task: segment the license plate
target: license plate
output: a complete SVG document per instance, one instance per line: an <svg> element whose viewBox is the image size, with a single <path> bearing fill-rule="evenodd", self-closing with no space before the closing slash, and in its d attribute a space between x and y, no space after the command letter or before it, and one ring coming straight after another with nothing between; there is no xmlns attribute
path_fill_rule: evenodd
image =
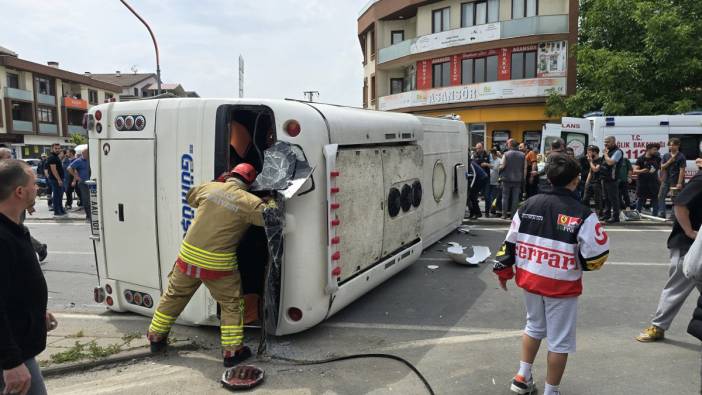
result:
<svg viewBox="0 0 702 395"><path fill-rule="evenodd" d="M99 236L100 232L100 226L99 221L97 189L97 183L91 179L90 181L86 181L86 185L88 186L90 199L91 226L91 232L93 236Z"/></svg>

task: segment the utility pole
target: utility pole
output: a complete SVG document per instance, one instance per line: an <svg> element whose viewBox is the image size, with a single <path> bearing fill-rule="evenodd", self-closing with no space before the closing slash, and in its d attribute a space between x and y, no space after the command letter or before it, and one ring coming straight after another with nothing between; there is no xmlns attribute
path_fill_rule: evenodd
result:
<svg viewBox="0 0 702 395"><path fill-rule="evenodd" d="M159 52L157 42L155 36L147 22L139 15L137 13L125 0L120 0L122 4L140 20L144 24L148 31L152 39L154 45L156 57L156 63L157 85L157 95L161 95L161 88L160 67Z"/></svg>
<svg viewBox="0 0 702 395"><path fill-rule="evenodd" d="M242 55L240 55L239 58L239 98L243 98L244 96L244 60Z"/></svg>
<svg viewBox="0 0 702 395"><path fill-rule="evenodd" d="M303 94L308 97L308 101L313 103L313 98L315 94L318 98L319 96L319 91L304 91Z"/></svg>

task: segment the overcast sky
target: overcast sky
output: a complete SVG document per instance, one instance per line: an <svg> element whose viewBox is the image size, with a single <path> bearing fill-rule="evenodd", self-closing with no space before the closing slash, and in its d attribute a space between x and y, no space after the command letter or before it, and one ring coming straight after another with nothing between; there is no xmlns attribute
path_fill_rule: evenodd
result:
<svg viewBox="0 0 702 395"><path fill-rule="evenodd" d="M195 90L203 97L234 97L238 95L238 55L243 54L245 61L245 96L269 98L303 98L302 92L306 90L320 91L319 101L355 106L361 106L363 70L361 52L357 37L357 16L367 0L140 0L127 0L149 23L158 39L163 82L169 83L180 82L186 90ZM48 61L58 61L62 69L77 72L109 73L118 70L128 74L134 65L141 72L155 72L155 57L152 43L144 26L117 0L0 0L2 19L0 26L0 45L12 50L24 59L44 64Z"/></svg>

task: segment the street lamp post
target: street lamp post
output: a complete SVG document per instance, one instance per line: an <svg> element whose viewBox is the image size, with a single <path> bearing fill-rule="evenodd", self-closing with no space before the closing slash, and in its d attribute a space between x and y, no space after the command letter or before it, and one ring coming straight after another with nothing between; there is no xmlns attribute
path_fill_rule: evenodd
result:
<svg viewBox="0 0 702 395"><path fill-rule="evenodd" d="M152 39L155 48L156 58L156 63L157 85L157 95L161 95L161 86L160 69L159 52L157 42L155 36L147 22L124 0L120 0L122 4L124 4L129 10L131 12L144 24L148 31Z"/></svg>

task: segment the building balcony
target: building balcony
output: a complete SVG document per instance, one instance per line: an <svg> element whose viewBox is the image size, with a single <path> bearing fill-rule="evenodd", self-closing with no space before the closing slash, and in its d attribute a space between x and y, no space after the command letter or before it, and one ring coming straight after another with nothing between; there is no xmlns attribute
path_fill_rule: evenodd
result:
<svg viewBox="0 0 702 395"><path fill-rule="evenodd" d="M67 131L69 135L72 134L78 134L82 135L87 136L87 130L82 127L84 126L80 125L67 125Z"/></svg>
<svg viewBox="0 0 702 395"><path fill-rule="evenodd" d="M5 87L4 93L4 97L12 99L22 100L32 102L33 100L33 95L31 91L19 89L15 88Z"/></svg>
<svg viewBox="0 0 702 395"><path fill-rule="evenodd" d="M76 99L69 97L64 97L63 100L63 106L69 109L87 110L88 108L88 103L86 100L80 99Z"/></svg>
<svg viewBox="0 0 702 395"><path fill-rule="evenodd" d="M43 134L53 134L58 135L58 126L57 124L49 123L39 123L39 132Z"/></svg>
<svg viewBox="0 0 702 395"><path fill-rule="evenodd" d="M14 132L29 132L29 133L33 132L33 124L31 121L13 120L12 121L12 128Z"/></svg>
<svg viewBox="0 0 702 395"><path fill-rule="evenodd" d="M41 104L53 106L56 106L56 97L53 95L49 95L37 93L37 102Z"/></svg>
<svg viewBox="0 0 702 395"><path fill-rule="evenodd" d="M423 90L410 91L392 95L383 96L378 99L378 110L382 111L439 105L477 102L491 100L543 97L547 96L553 91L564 95L566 91L566 77L542 78L498 81L458 86L453 86Z"/></svg>
<svg viewBox="0 0 702 395"><path fill-rule="evenodd" d="M379 50L377 63L381 64L407 56L446 48L517 37L547 34L560 34L569 32L568 14L564 15L547 15L516 19L450 30L409 39Z"/></svg>

